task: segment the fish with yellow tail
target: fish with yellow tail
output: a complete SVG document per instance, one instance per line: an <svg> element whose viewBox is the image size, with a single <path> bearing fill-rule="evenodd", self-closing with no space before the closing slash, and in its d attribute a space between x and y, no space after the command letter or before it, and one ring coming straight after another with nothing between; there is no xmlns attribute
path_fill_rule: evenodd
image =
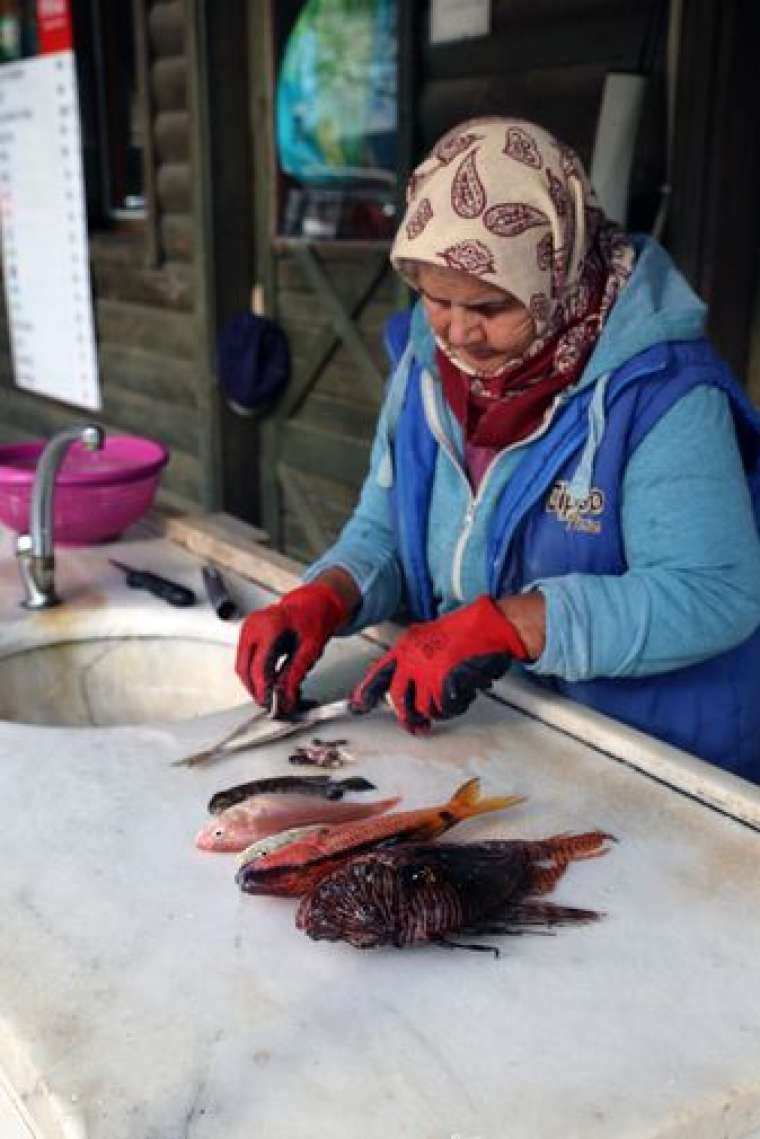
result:
<svg viewBox="0 0 760 1139"><path fill-rule="evenodd" d="M267 855L240 867L236 875L236 881L242 890L249 893L285 896L302 896L322 878L348 859L377 847L415 841L429 841L444 833L459 822L482 814L508 808L524 802L524 797L514 795L480 798L480 779L474 778L461 785L447 802L437 806L410 811L392 812L381 817L325 827L314 833L280 847Z"/></svg>

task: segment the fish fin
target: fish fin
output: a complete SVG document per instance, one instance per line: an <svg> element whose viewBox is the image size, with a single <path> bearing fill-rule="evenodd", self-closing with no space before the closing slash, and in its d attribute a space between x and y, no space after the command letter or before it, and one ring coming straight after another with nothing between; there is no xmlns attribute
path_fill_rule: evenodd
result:
<svg viewBox="0 0 760 1139"><path fill-rule="evenodd" d="M337 786L343 791L361 791L376 790L376 786L364 777L356 776L354 777L348 777L337 782Z"/></svg>
<svg viewBox="0 0 760 1139"><path fill-rule="evenodd" d="M480 923L460 932L484 934L533 932L538 927L550 928L557 925L586 924L600 920L607 915L601 912L559 905L550 902L526 900L520 903L508 905L500 915L491 914Z"/></svg>
<svg viewBox="0 0 760 1139"><path fill-rule="evenodd" d="M457 817L462 819L488 812L502 809L517 805L525 801L523 796L501 796L485 798L480 797L480 779L475 777L460 786L455 792L447 806Z"/></svg>
<svg viewBox="0 0 760 1139"><path fill-rule="evenodd" d="M555 835L538 843L544 854L558 864L567 864L574 861L599 857L609 852L612 843L617 843L617 838L603 831L592 831L578 834L563 833Z"/></svg>
<svg viewBox="0 0 760 1139"><path fill-rule="evenodd" d="M479 952L491 952L496 960L500 957L500 950L498 947L484 944L472 944L453 941L446 937L441 936L431 939L432 943L440 947L450 949L458 949L469 950Z"/></svg>

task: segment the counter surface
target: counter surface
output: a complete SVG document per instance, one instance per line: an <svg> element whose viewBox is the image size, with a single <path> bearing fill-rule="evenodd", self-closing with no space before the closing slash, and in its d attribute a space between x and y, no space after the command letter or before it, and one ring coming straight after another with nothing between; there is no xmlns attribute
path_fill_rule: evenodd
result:
<svg viewBox="0 0 760 1139"><path fill-rule="evenodd" d="M358 759L355 770L410 807L443 802L463 780L478 774L485 794L518 793L528 797L523 807L460 824L451 839L541 836L600 827L619 839L607 857L571 866L553 899L607 912L600 924L502 940L502 957L433 948L365 952L311 941L295 929L292 901L243 896L234 885L235 856L202 854L192 844L212 792L235 782L289 771L290 740L200 769L172 768L171 761L216 739L241 710L186 721L114 728L62 728L0 723L0 786L5 807L0 843L3 924L0 928L0 1067L39 1135L56 1139L250 1139L356 1138L463 1139L739 1139L760 1126L760 833L499 699L481 698L470 714L424 738L407 737L383 712L340 726ZM166 605L120 586L106 562L109 553L199 587L198 560L162 539L145 539L98 550L59 551L60 582L70 615L132 607L168 623ZM342 694L378 649L360 637L331 645L311 684L311 693L327 699ZM19 614L16 569L6 550L0 557L3 654L40 628L39 618ZM236 630L201 607L170 619L229 645L231 669ZM267 598L264 589L235 581L251 606Z"/></svg>

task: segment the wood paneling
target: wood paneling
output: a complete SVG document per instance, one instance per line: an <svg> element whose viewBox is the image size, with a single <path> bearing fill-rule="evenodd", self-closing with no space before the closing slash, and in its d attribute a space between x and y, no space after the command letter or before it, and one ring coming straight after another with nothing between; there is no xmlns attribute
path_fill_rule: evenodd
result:
<svg viewBox="0 0 760 1139"><path fill-rule="evenodd" d="M162 213L159 225L161 242L165 255L169 258L188 262L193 260L195 245L195 238L192 219L184 214Z"/></svg>
<svg viewBox="0 0 760 1139"><path fill-rule="evenodd" d="M186 6L183 0L172 0L172 2L160 2L152 4L149 15L149 29L152 51L158 57L182 56L184 54L186 38Z"/></svg>
<svg viewBox="0 0 760 1139"><path fill-rule="evenodd" d="M164 162L158 167L157 180L157 194L160 207L163 212L191 214L193 201L192 186L193 176L189 163Z"/></svg>
<svg viewBox="0 0 760 1139"><path fill-rule="evenodd" d="M92 270L94 289L97 296L103 300L132 303L191 312L193 308L195 285L194 275L187 265L177 262L165 262L161 269L146 269L139 265L123 265L106 260L93 259Z"/></svg>
<svg viewBox="0 0 760 1139"><path fill-rule="evenodd" d="M188 81L186 60L180 57L165 59L158 59L151 68L151 87L154 103L158 112L174 112L185 109L187 102L187 87Z"/></svg>
<svg viewBox="0 0 760 1139"><path fill-rule="evenodd" d="M107 300L99 300L96 305L96 321L99 340L104 343L138 346L142 349L174 359L191 360L196 359L196 327L192 315L179 312L160 311L156 308Z"/></svg>
<svg viewBox="0 0 760 1139"><path fill-rule="evenodd" d="M190 114L185 110L163 112L157 115L154 122L154 142L157 158L162 162L187 162L190 157Z"/></svg>

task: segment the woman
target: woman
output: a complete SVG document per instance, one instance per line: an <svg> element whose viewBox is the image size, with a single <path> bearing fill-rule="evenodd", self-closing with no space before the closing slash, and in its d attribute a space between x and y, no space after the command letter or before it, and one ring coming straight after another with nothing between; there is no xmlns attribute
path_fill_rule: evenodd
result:
<svg viewBox="0 0 760 1139"><path fill-rule="evenodd" d="M360 682L351 699L357 712L370 709L386 692L402 724L413 732L465 711L477 693L516 662L558 691L749 778L760 779L760 537L760 419L704 337L705 310L663 250L649 238L632 239L602 215L577 156L539 127L520 120L493 118L465 123L447 134L410 178L407 209L390 260L421 295L412 313L394 320L391 338L396 357L360 502L337 542L305 575L308 583L244 622L236 671L260 704L276 689L284 709L294 706L303 679L333 634L353 632L393 615L404 603L416 621ZM276 677L275 662L285 652L289 661Z"/></svg>

